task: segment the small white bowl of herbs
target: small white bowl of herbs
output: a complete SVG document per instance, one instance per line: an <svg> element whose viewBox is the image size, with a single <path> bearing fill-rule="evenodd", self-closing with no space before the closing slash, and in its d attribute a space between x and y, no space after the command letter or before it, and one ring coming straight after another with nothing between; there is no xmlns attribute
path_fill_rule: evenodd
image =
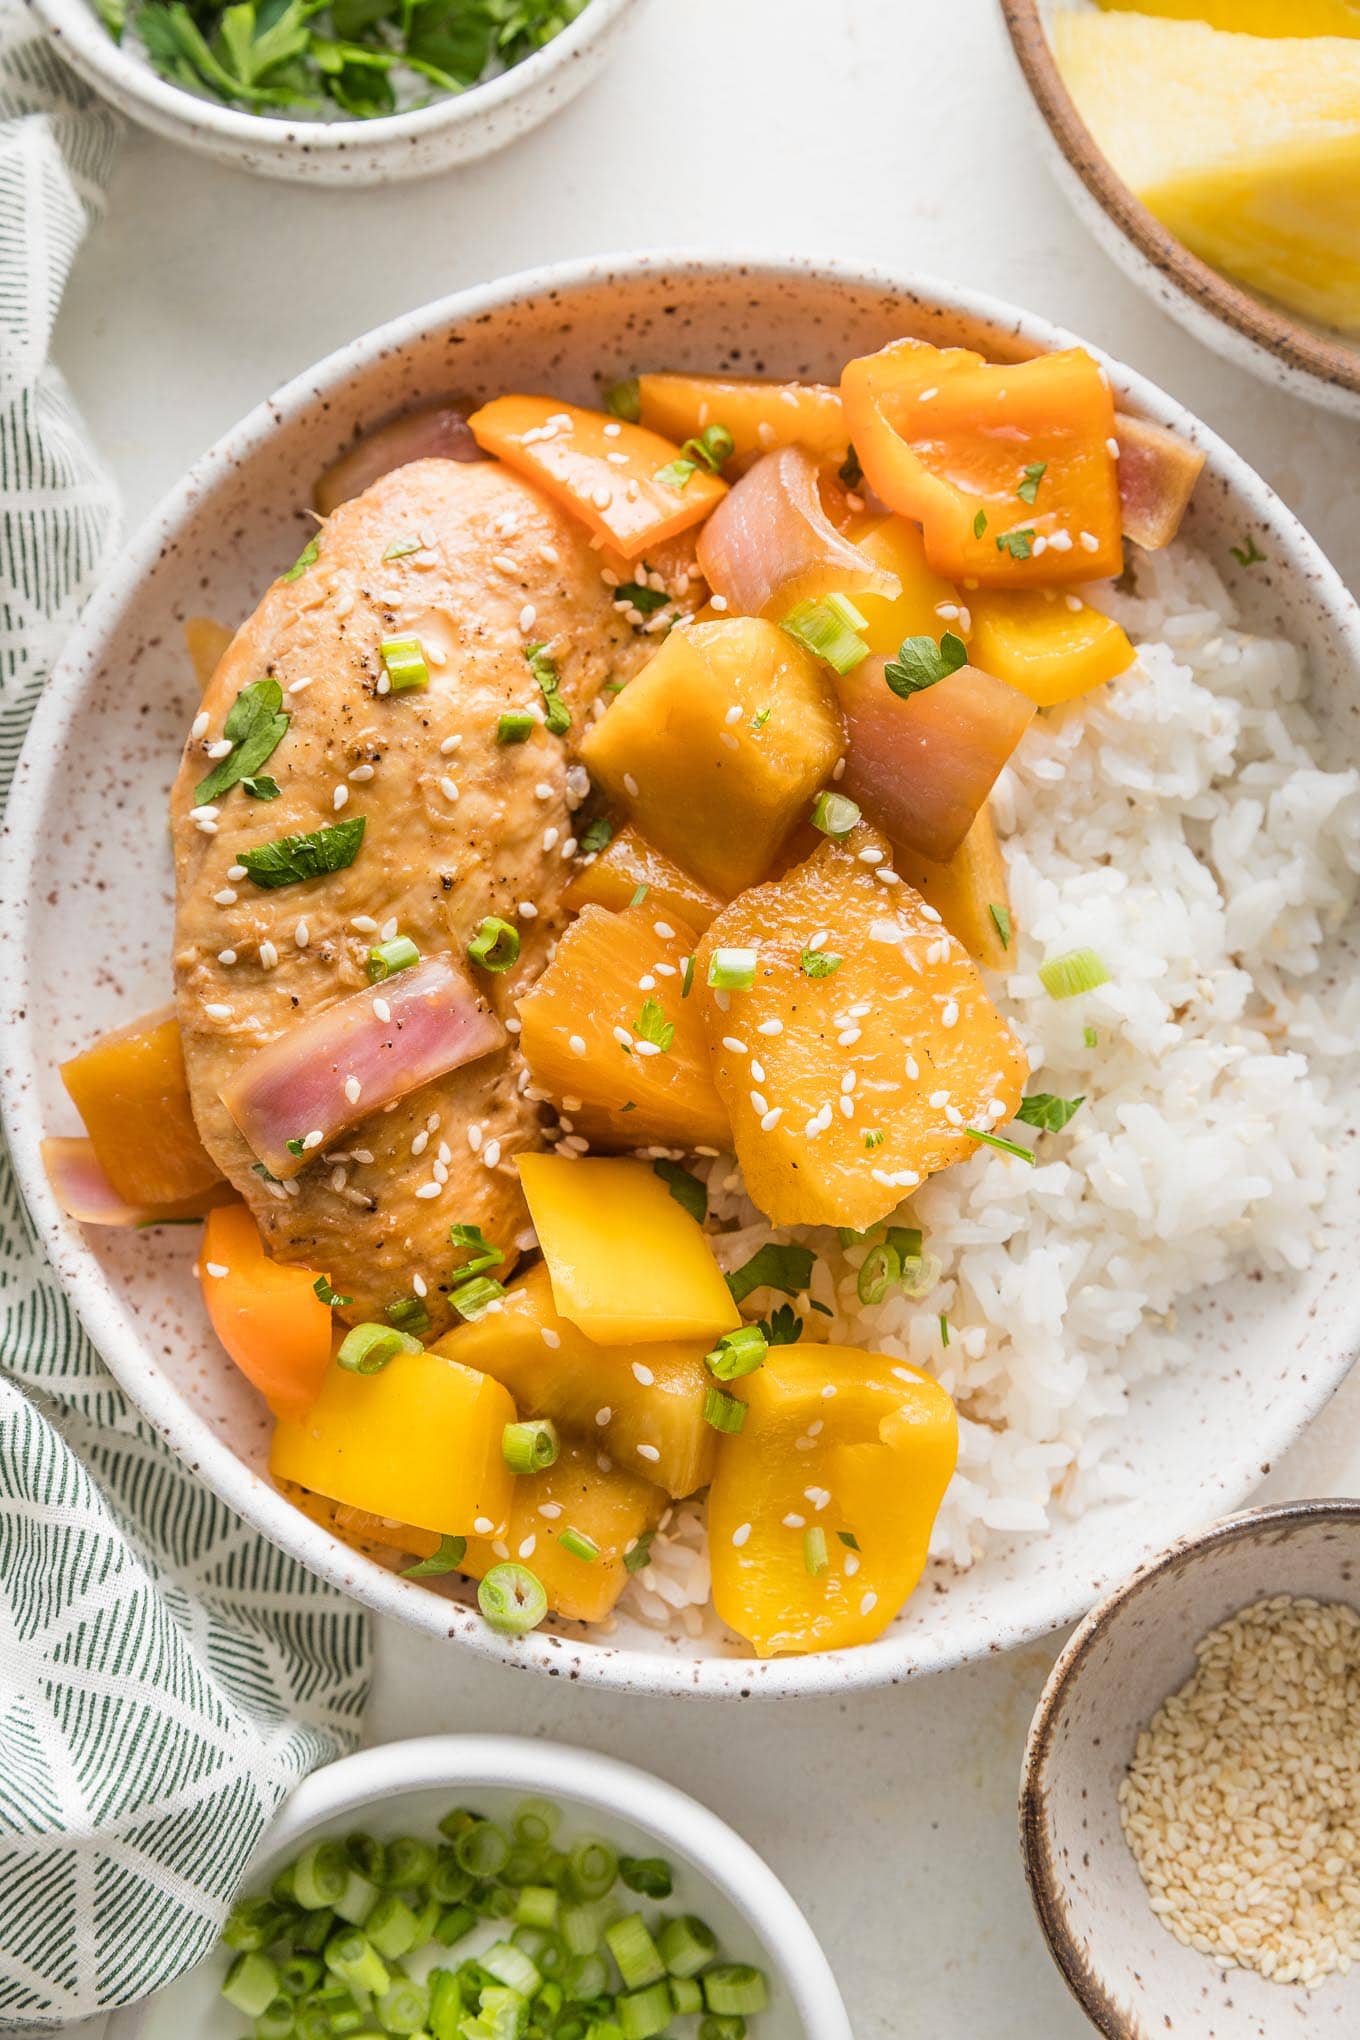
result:
<svg viewBox="0 0 1360 2040"><path fill-rule="evenodd" d="M295 1793L260 1845L215 1947L178 1981L114 2018L107 2040L300 2040L407 2035L414 2040L789 2040L852 2040L850 2023L826 1958L793 1900L753 1850L708 1809L646 1773L589 1752L514 1737L436 1736L370 1749L317 1772Z"/></svg>
<svg viewBox="0 0 1360 2040"><path fill-rule="evenodd" d="M488 154L543 121L593 78L632 0L31 0L65 58L93 87L133 119L163 136L258 174L330 184L382 183L424 175Z"/></svg>

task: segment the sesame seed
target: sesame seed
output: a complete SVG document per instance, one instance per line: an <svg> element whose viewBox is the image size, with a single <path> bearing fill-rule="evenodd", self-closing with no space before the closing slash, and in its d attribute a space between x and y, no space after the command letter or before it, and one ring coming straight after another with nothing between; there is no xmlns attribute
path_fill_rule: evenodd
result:
<svg viewBox="0 0 1360 2040"><path fill-rule="evenodd" d="M549 826L544 830L542 838L542 849L545 854L550 852L557 846L560 836L560 830L555 826Z"/></svg>
<svg viewBox="0 0 1360 2040"><path fill-rule="evenodd" d="M492 563L498 571L512 576L517 570L515 560L509 555L502 552L493 555Z"/></svg>
<svg viewBox="0 0 1360 2040"><path fill-rule="evenodd" d="M538 907L531 901L520 901L517 905L517 913L520 918L530 920L537 918L538 914Z"/></svg>
<svg viewBox="0 0 1360 2040"><path fill-rule="evenodd" d="M413 1137L410 1146L410 1152L413 1157L417 1157L424 1153L430 1138L428 1131L422 1130Z"/></svg>
<svg viewBox="0 0 1360 2040"><path fill-rule="evenodd" d="M613 1413L612 1408L606 1405L596 1411L594 1421L597 1426L603 1428L611 1422Z"/></svg>
<svg viewBox="0 0 1360 2040"><path fill-rule="evenodd" d="M287 691L290 696L300 694L313 684L313 676L302 676L289 684Z"/></svg>
<svg viewBox="0 0 1360 2040"><path fill-rule="evenodd" d="M1099 541L1095 535L1083 529L1079 534L1079 543L1082 548L1089 553L1096 553L1099 549Z"/></svg>
<svg viewBox="0 0 1360 2040"><path fill-rule="evenodd" d="M638 783L633 775L629 772L624 772L623 781L626 793L632 798L637 798L639 791Z"/></svg>
<svg viewBox="0 0 1360 2040"><path fill-rule="evenodd" d="M309 1152L320 1146L324 1138L324 1132L319 1129L313 1129L304 1136L302 1143L304 1151Z"/></svg>
<svg viewBox="0 0 1360 2040"><path fill-rule="evenodd" d="M210 719L206 711L200 711L195 717L191 725L190 734L192 739L201 739L209 727Z"/></svg>
<svg viewBox="0 0 1360 2040"><path fill-rule="evenodd" d="M756 1030L760 1035L771 1037L779 1035L783 1032L783 1021L777 1018L773 1018L759 1023Z"/></svg>
<svg viewBox="0 0 1360 2040"><path fill-rule="evenodd" d="M206 1262L204 1266L207 1274L217 1279L225 1278L230 1273L229 1266L213 1262Z"/></svg>
<svg viewBox="0 0 1360 2040"><path fill-rule="evenodd" d="M225 948L218 953L218 961L227 966L234 965L237 960L237 953L235 949Z"/></svg>
<svg viewBox="0 0 1360 2040"><path fill-rule="evenodd" d="M633 1362L632 1367L633 1375L640 1385L647 1387L654 1385L655 1379L653 1371L642 1362Z"/></svg>
<svg viewBox="0 0 1360 2040"><path fill-rule="evenodd" d="M768 1102L760 1091L752 1089L749 1095L752 1108L758 1116L763 1118L770 1109Z"/></svg>
<svg viewBox="0 0 1360 2040"><path fill-rule="evenodd" d="M749 1540L751 1533L751 1525L748 1521L734 1528L731 1539L733 1546L740 1549L744 1547Z"/></svg>
<svg viewBox="0 0 1360 2040"><path fill-rule="evenodd" d="M946 1028L952 1028L957 1025L960 1015L960 1011L957 1001L951 998L946 1001L941 1013L941 1025Z"/></svg>
<svg viewBox="0 0 1360 2040"><path fill-rule="evenodd" d="M237 893L229 887L224 887L213 895L215 903L224 906L234 905L237 901L238 897Z"/></svg>
<svg viewBox="0 0 1360 2040"><path fill-rule="evenodd" d="M498 1165L501 1158L501 1142L497 1139L492 1139L486 1143L483 1149L481 1158L485 1167L492 1170Z"/></svg>
<svg viewBox="0 0 1360 2040"><path fill-rule="evenodd" d="M335 786L332 797L333 810L339 811L347 804L349 797L349 788L343 784Z"/></svg>
<svg viewBox="0 0 1360 2040"><path fill-rule="evenodd" d="M722 1046L733 1054L747 1055L748 1051L747 1045L737 1037L729 1035L722 1037Z"/></svg>
<svg viewBox="0 0 1360 2040"><path fill-rule="evenodd" d="M601 511L606 510L611 506L613 499L613 492L608 486L601 484L592 491L591 500L594 506Z"/></svg>
<svg viewBox="0 0 1360 2040"><path fill-rule="evenodd" d="M531 603L525 603L519 613L518 623L521 633L526 633L533 628L537 617L536 607Z"/></svg>
<svg viewBox="0 0 1360 2040"><path fill-rule="evenodd" d="M299 920L295 926L294 933L294 942L296 947L301 950L307 947L310 940L310 932L308 924L305 920Z"/></svg>
<svg viewBox="0 0 1360 2040"><path fill-rule="evenodd" d="M278 950L272 941L267 939L260 942L258 951L259 961L263 969L268 970L275 968L278 962Z"/></svg>
<svg viewBox="0 0 1360 2040"><path fill-rule="evenodd" d="M728 610L728 601L726 597L715 593L710 596L710 605L716 613L723 614Z"/></svg>
<svg viewBox="0 0 1360 2040"><path fill-rule="evenodd" d="M869 1590L862 1596L860 1604L860 1616L868 1616L877 1604L877 1595L873 1590Z"/></svg>
<svg viewBox="0 0 1360 2040"><path fill-rule="evenodd" d="M761 1130L765 1132L772 1131L779 1122L782 1116L783 1107L774 1107L765 1113L760 1120Z"/></svg>
<svg viewBox="0 0 1360 2040"><path fill-rule="evenodd" d="M357 1104L362 1094L362 1085L356 1077L351 1076L346 1079L344 1086L344 1094L348 1103Z"/></svg>
<svg viewBox="0 0 1360 2040"><path fill-rule="evenodd" d="M247 867L234 862L228 869L227 878L234 882L243 879L247 876Z"/></svg>
<svg viewBox="0 0 1360 2040"><path fill-rule="evenodd" d="M375 774L375 767L369 763L362 763L350 770L347 776L350 781L356 783L366 783L372 780Z"/></svg>
<svg viewBox="0 0 1360 2040"><path fill-rule="evenodd" d="M215 741L205 747L205 755L212 760L217 760L228 756L235 747L231 739L224 738Z"/></svg>
<svg viewBox="0 0 1360 2040"><path fill-rule="evenodd" d="M448 776L443 776L438 780L439 792L451 803L457 802L459 798L459 789L456 783Z"/></svg>
<svg viewBox="0 0 1360 2040"><path fill-rule="evenodd" d="M366 915L359 915L352 918L350 925L355 931L366 934L376 934L378 930L378 923L373 917Z"/></svg>
<svg viewBox="0 0 1360 2040"><path fill-rule="evenodd" d="M492 1521L484 1516L479 1516L474 1519L473 1528L475 1533L483 1536L491 1534L495 1527Z"/></svg>
<svg viewBox="0 0 1360 2040"><path fill-rule="evenodd" d="M431 1181L420 1185L416 1188L415 1195L418 1199L427 1200L436 1198L442 1194L442 1185L437 1181Z"/></svg>
<svg viewBox="0 0 1360 2040"><path fill-rule="evenodd" d="M790 1512L782 1518L783 1526L792 1529L801 1529L806 1527L806 1518L800 1514L795 1512Z"/></svg>
<svg viewBox="0 0 1360 2040"><path fill-rule="evenodd" d="M372 1010L381 1023L385 1025L391 1021L391 1009L388 1001L380 997L375 997L372 1002Z"/></svg>
<svg viewBox="0 0 1360 2040"><path fill-rule="evenodd" d="M1112 458L1117 459L1120 457L1120 445L1117 437L1111 436L1106 440L1106 449Z"/></svg>
<svg viewBox="0 0 1360 2040"><path fill-rule="evenodd" d="M655 1463L659 1461L661 1455L659 1449L654 1445L647 1443L640 1443L636 1448L639 1455L650 1462Z"/></svg>

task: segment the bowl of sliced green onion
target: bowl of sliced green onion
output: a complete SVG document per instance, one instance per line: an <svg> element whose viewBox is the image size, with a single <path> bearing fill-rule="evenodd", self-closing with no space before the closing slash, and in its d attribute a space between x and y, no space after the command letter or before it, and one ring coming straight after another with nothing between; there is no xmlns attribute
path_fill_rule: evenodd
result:
<svg viewBox="0 0 1360 2040"><path fill-rule="evenodd" d="M752 1849L705 1807L646 1773L589 1752L518 1738L440 1735L371 1749L321 1770L300 1786L260 1845L230 1915L194 1965L149 2000L114 2016L107 2040L327 2040L335 2034L358 2040L653 2040L850 2040L851 2027L828 1962L793 1899Z"/></svg>
<svg viewBox="0 0 1360 2040"><path fill-rule="evenodd" d="M426 175L493 152L543 121L595 76L630 0L328 0L72 0L33 0L34 9L74 70L131 118L165 137L257 174L333 185L383 183Z"/></svg>

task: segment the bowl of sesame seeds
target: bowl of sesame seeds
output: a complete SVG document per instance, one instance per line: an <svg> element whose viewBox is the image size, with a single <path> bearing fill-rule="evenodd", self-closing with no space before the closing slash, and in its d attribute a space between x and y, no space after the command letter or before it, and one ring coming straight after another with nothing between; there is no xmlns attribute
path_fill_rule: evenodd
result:
<svg viewBox="0 0 1360 2040"><path fill-rule="evenodd" d="M1051 1675L1030 1730L1020 1797L1022 1842L1031 1895L1055 1960L1092 2023L1112 2040L1136 2040L1155 2031L1212 2034L1215 2040L1268 2040L1286 2029L1303 2039L1358 2030L1360 1996L1360 1714L1360 1500L1316 1500L1246 1511L1170 1547L1096 1608L1074 1634Z"/></svg>

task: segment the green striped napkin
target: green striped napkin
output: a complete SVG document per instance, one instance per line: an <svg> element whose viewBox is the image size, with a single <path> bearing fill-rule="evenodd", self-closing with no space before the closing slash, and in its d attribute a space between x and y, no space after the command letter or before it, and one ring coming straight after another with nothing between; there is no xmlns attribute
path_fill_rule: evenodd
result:
<svg viewBox="0 0 1360 2040"><path fill-rule="evenodd" d="M107 1374L37 1249L7 1160L0 1150L0 2031L41 2031L141 1997L190 1965L209 1948L249 1855L284 1794L308 1771L356 1741L368 1682L368 1628L361 1613L249 1530L172 1457ZM119 124L26 27L14 0L0 0L0 819L26 723L46 668L115 537L117 500L47 355L50 332L72 258L102 202Z"/></svg>

